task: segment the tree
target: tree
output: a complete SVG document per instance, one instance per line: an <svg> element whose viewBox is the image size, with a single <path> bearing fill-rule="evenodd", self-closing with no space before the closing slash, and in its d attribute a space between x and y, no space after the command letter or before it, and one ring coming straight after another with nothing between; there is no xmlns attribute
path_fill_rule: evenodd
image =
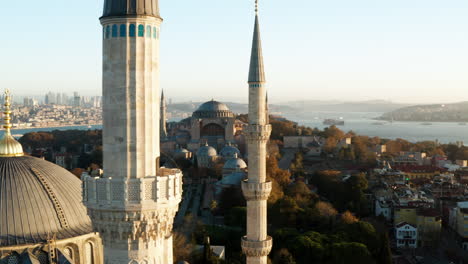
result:
<svg viewBox="0 0 468 264"><path fill-rule="evenodd" d="M351 213L351 212L347 210L341 216L341 221L346 224L351 224L359 221L360 220Z"/></svg>
<svg viewBox="0 0 468 264"><path fill-rule="evenodd" d="M173 234L173 238L174 260L179 261L188 260L193 248L192 244L189 243L184 235L178 232L174 232Z"/></svg>
<svg viewBox="0 0 468 264"><path fill-rule="evenodd" d="M276 264L296 264L296 263L293 257L289 251L285 248L282 248L276 252L273 259L273 263Z"/></svg>
<svg viewBox="0 0 468 264"><path fill-rule="evenodd" d="M360 243L352 242L344 242L340 243L335 243L331 245L330 252L334 264L369 264L374 263L371 255L369 251L365 245Z"/></svg>
<svg viewBox="0 0 468 264"><path fill-rule="evenodd" d="M317 208L321 216L328 218L333 218L338 214L337 210L329 203L320 201L318 202L317 202L315 207Z"/></svg>

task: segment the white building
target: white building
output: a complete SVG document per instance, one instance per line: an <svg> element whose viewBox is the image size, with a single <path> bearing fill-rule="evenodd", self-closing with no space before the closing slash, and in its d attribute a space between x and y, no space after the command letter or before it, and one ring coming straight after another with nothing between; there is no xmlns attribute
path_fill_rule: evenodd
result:
<svg viewBox="0 0 468 264"><path fill-rule="evenodd" d="M396 237L397 247L400 248L417 248L418 232L417 228L414 226L405 222L402 222L396 226Z"/></svg>

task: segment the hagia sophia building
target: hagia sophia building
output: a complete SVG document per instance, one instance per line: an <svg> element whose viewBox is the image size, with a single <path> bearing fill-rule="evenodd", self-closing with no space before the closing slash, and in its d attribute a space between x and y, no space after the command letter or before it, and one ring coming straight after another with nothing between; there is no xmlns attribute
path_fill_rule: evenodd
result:
<svg viewBox="0 0 468 264"><path fill-rule="evenodd" d="M221 157L224 161L223 177L219 186L235 183L240 185L247 202L247 235L241 238L241 246L248 264L266 264L273 241L267 234L267 200L273 186L266 178L266 147L271 131L268 119L265 78L260 36L257 0L254 32L249 74L249 124L239 121L225 104L212 100L201 105L190 118L170 128L166 128L165 101L160 98L159 53L162 21L158 0L104 0L104 14L99 18L103 29L103 175L82 174L81 181L68 171L50 162L24 154L22 146L11 134L10 93L6 91L4 110L4 133L0 140L0 264L173 264L173 223L182 199L183 176L181 169L164 166L161 161L162 151L194 160L199 167L209 167ZM247 175L247 163L240 158L248 153L249 166ZM240 145L246 146L247 150L239 150Z"/></svg>
<svg viewBox="0 0 468 264"><path fill-rule="evenodd" d="M240 159L246 154L245 139L243 132L247 124L236 117L236 114L231 111L226 104L213 100L203 103L193 112L191 117L185 119L179 122L173 122L168 125L164 119L166 112L164 94L161 99L163 107L161 109L161 126L162 130L161 137L161 148L163 152L176 158L184 157L191 160L200 167L211 168L215 162L221 159L226 160L234 158Z"/></svg>

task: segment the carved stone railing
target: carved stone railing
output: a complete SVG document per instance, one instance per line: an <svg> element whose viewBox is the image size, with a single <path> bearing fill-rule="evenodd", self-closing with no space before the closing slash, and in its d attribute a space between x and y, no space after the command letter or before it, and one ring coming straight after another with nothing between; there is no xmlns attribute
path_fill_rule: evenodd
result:
<svg viewBox="0 0 468 264"><path fill-rule="evenodd" d="M272 188L272 184L269 180L269 182L259 183L249 182L248 180L244 180L242 183L242 191L246 200L248 201L257 200L267 200L271 192Z"/></svg>
<svg viewBox="0 0 468 264"><path fill-rule="evenodd" d="M249 124L243 131L245 137L248 142L261 141L268 141L270 137L272 129L271 125L255 125Z"/></svg>
<svg viewBox="0 0 468 264"><path fill-rule="evenodd" d="M272 237L268 236L266 240L260 241L256 241L248 240L246 236L243 236L241 240L241 246L244 253L248 257L256 257L267 256L270 252L272 248L273 242L273 241Z"/></svg>
<svg viewBox="0 0 468 264"><path fill-rule="evenodd" d="M83 203L89 208L96 208L111 207L114 209L122 209L137 204L150 206L159 203L166 203L172 201L178 203L182 196L182 174L180 170L176 169L171 169L161 168L159 171L160 176L149 177L134 179L130 179L98 177L92 177L85 173L82 175L83 187Z"/></svg>

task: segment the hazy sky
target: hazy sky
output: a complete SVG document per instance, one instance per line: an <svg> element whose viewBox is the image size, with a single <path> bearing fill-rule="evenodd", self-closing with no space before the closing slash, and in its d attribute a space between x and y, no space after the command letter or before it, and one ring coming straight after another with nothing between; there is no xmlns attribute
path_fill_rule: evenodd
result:
<svg viewBox="0 0 468 264"><path fill-rule="evenodd" d="M468 1L463 0L276 0L260 0L262 38L271 101L283 101L292 99L347 100L380 99L407 102L435 102L468 100ZM101 90L101 29L98 19L102 11L103 0L24 0L2 2L0 46L0 88L9 88L17 95L42 94L48 91L80 92L86 95L98 95ZM207 100L212 98L241 100L247 97L247 76L253 25L253 0L160 0L161 13L164 19L161 38L161 84L168 96L177 99Z"/></svg>

